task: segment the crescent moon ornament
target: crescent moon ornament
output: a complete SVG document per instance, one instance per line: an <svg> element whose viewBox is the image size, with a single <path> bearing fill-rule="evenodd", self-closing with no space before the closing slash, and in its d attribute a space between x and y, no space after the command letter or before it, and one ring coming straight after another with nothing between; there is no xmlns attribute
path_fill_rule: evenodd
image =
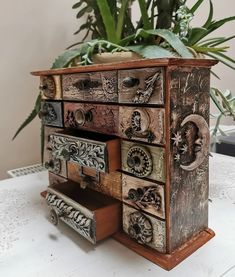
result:
<svg viewBox="0 0 235 277"><path fill-rule="evenodd" d="M201 165L205 158L208 156L209 148L210 134L208 125L206 121L202 116L195 114L191 114L184 119L181 124L182 128L186 123L190 122L194 123L197 127L199 131L198 132L198 138L195 142L196 147L200 150L195 153L196 157L195 161L188 165L180 165L181 168L187 171L191 171L196 169L197 167Z"/></svg>

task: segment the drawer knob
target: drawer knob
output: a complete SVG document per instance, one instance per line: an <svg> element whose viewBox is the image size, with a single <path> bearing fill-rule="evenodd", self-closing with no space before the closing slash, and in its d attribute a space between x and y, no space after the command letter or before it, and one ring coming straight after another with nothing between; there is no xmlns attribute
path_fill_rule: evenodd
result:
<svg viewBox="0 0 235 277"><path fill-rule="evenodd" d="M93 118L93 116L91 110L87 111L85 111L81 109L77 109L75 112L75 119L76 123L80 126L82 126L87 122L91 122Z"/></svg>
<svg viewBox="0 0 235 277"><path fill-rule="evenodd" d="M52 224L57 225L58 225L59 220L58 217L58 216L54 209L51 209L50 212L49 216L49 220L50 220Z"/></svg>
<svg viewBox="0 0 235 277"><path fill-rule="evenodd" d="M56 89L55 84L53 77L49 76L45 77L42 77L40 87L39 85L39 90L42 92L45 97L50 98L54 98L56 93Z"/></svg>
<svg viewBox="0 0 235 277"><path fill-rule="evenodd" d="M44 164L45 168L51 171L56 174L59 174L61 171L61 161L58 159L53 159L55 160L50 160Z"/></svg>
<svg viewBox="0 0 235 277"><path fill-rule="evenodd" d="M147 149L147 148L140 146L134 145L128 150L127 157L127 165L129 168L130 172L139 177L146 177L151 174L153 165L152 163L152 159L151 155Z"/></svg>
<svg viewBox="0 0 235 277"><path fill-rule="evenodd" d="M128 88L129 88L139 85L139 79L137 78L131 77L127 77L123 79L123 86L127 87Z"/></svg>

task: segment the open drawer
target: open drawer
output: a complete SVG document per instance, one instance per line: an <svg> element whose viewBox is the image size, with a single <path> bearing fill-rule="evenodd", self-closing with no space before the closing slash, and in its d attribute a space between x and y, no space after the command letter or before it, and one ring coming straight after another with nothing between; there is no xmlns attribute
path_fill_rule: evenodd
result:
<svg viewBox="0 0 235 277"><path fill-rule="evenodd" d="M46 198L48 205L51 207L50 218L53 224L57 225L59 218L88 240L94 244L99 241L115 233L120 228L121 222L121 203L113 198L101 194L90 189L81 190L80 185L74 182L68 181L66 182L54 185L48 187Z"/></svg>
<svg viewBox="0 0 235 277"><path fill-rule="evenodd" d="M117 138L112 136L78 130L68 131L55 133L51 134L49 139L53 157L76 163L80 165L80 166L89 167L101 172L111 172L117 170L121 168L120 155L120 140Z"/></svg>

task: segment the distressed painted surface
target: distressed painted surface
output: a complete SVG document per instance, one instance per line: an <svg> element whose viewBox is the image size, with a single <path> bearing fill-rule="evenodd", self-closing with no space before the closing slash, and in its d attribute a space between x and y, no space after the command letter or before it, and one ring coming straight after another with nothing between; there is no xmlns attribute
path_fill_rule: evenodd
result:
<svg viewBox="0 0 235 277"><path fill-rule="evenodd" d="M171 104L171 125L170 129L171 145L171 154L170 159L171 163L170 176L171 180L170 193L170 233L171 251L189 239L191 236L196 234L208 226L208 154L204 156L198 167L192 170L190 166L199 158L199 154L205 147L205 137L201 140L202 132L201 127L197 120L194 122L181 123L190 115L197 115L196 118L203 117L208 125L209 119L209 99L210 77L210 70L206 68L186 68L188 67L176 68L173 67L170 72L171 80L170 84Z"/></svg>
<svg viewBox="0 0 235 277"><path fill-rule="evenodd" d="M130 155L130 151L133 147L137 148L137 152L137 153L132 155L134 155L140 157L140 166L138 166L137 171L139 172L138 176L139 178L141 174L146 168L146 163L151 163L152 165L147 168L149 173L146 173L144 177L157 181L165 182L165 152L164 148L150 145L144 145L139 143L135 143L127 141L122 141L122 170L123 170L132 174L134 175L132 176L137 176L132 170L130 166L128 166L127 160ZM150 156L146 162L147 157L143 156L141 153L142 149L147 150L146 151ZM139 147L140 151L138 151Z"/></svg>
<svg viewBox="0 0 235 277"><path fill-rule="evenodd" d="M86 130L95 131L108 134L118 134L119 111L118 106L102 105L88 104L76 103L72 103L64 102L64 121L65 127L82 129ZM86 114L87 112L91 113L91 120L85 120L85 124L79 126L75 119L75 114L77 110L79 110Z"/></svg>
<svg viewBox="0 0 235 277"><path fill-rule="evenodd" d="M49 99L59 100L62 99L61 86L61 79L60 75L53 75L51 76L41 76L40 79L40 90L42 93L42 99L48 100Z"/></svg>
<svg viewBox="0 0 235 277"><path fill-rule="evenodd" d="M119 103L143 104L156 104L160 105L164 104L164 71L162 67L158 67L156 68L147 68L135 69L119 70L118 73Z"/></svg>
<svg viewBox="0 0 235 277"><path fill-rule="evenodd" d="M83 73L62 75L62 79L63 99L66 100L78 100L82 101L105 102L118 102L117 81L117 71L108 71L106 72L97 72Z"/></svg>
<svg viewBox="0 0 235 277"><path fill-rule="evenodd" d="M120 135L125 138L129 138L133 140L137 140L147 142L159 144L165 144L164 127L164 113L165 115L164 109L153 108L131 107L127 107L119 106L119 125Z"/></svg>
<svg viewBox="0 0 235 277"><path fill-rule="evenodd" d="M127 203L137 209L140 209L147 212L164 219L165 217L165 213L164 190L164 186L151 182L147 181L134 177L122 173L122 193L123 201ZM133 197L133 189L135 194L138 197ZM138 198L139 193L142 197Z"/></svg>
<svg viewBox="0 0 235 277"><path fill-rule="evenodd" d="M146 240L148 241L148 242L144 244L160 252L164 253L165 251L166 238L165 233L165 222L157 219L144 213L137 210L124 204L123 205L123 228L124 232L130 235L130 226L133 225L130 221L130 218L133 213L140 212L143 217L140 221L135 223L140 227L137 228L139 234L135 240L139 239L139 243L141 243L141 238L143 242L144 241L145 233L148 233L151 228L151 233ZM145 231L145 227L147 224L148 230L149 231Z"/></svg>

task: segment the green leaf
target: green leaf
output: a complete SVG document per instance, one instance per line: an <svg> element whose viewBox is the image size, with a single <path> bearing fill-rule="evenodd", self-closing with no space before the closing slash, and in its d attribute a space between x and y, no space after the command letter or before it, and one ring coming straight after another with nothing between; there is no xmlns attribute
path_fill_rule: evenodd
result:
<svg viewBox="0 0 235 277"><path fill-rule="evenodd" d="M134 46L128 46L127 48L132 51L137 53L145 58L151 58L149 59L158 58L170 58L175 57L174 54L167 50L159 46L155 45L136 45Z"/></svg>
<svg viewBox="0 0 235 277"><path fill-rule="evenodd" d="M208 25L208 31L207 35L208 34L214 31L219 28L226 23L231 21L235 20L235 16L231 16L233 17L228 17L218 21L213 22L209 27Z"/></svg>
<svg viewBox="0 0 235 277"><path fill-rule="evenodd" d="M45 138L44 134L45 134L44 126L41 122L41 135L40 133L41 141L41 161L42 165L44 161L44 136Z"/></svg>
<svg viewBox="0 0 235 277"><path fill-rule="evenodd" d="M181 57L186 58L193 58L193 56L192 54L182 42L174 33L169 30L165 29L146 30L141 29L141 30L138 31L137 34L144 37L151 35L152 36L159 36L169 43L169 44Z"/></svg>
<svg viewBox="0 0 235 277"><path fill-rule="evenodd" d="M196 52L203 53L214 52L219 55L220 52L225 52L228 48L227 46L221 47L206 47L195 45L190 47L193 48Z"/></svg>
<svg viewBox="0 0 235 277"><path fill-rule="evenodd" d="M198 0L190 10L191 11L189 12L194 14L195 12L200 6L203 2L205 0Z"/></svg>
<svg viewBox="0 0 235 277"><path fill-rule="evenodd" d="M187 44L188 46L192 46L196 43L203 38L208 31L207 29L200 27L194 27L196 28L192 28L190 34Z"/></svg>
<svg viewBox="0 0 235 277"><path fill-rule="evenodd" d="M80 56L81 52L80 48L76 48L78 49L73 49L65 51L65 52L58 56L56 60L54 62L51 68L52 69L63 68L67 67L70 63L71 61Z"/></svg>
<svg viewBox="0 0 235 277"><path fill-rule="evenodd" d="M85 7L78 12L76 16L77 18L81 18L85 13L89 13L94 9L92 7L88 6Z"/></svg>
<svg viewBox="0 0 235 277"><path fill-rule="evenodd" d="M205 53L207 56L212 57L212 58L217 60L220 61L220 62L234 70L235 70L235 67L234 67L229 63L223 59L217 54L219 53Z"/></svg>
<svg viewBox="0 0 235 277"><path fill-rule="evenodd" d="M141 13L141 17L143 22L143 28L146 29L150 29L152 28L151 23L148 16L147 5L145 0L138 0Z"/></svg>
<svg viewBox="0 0 235 277"><path fill-rule="evenodd" d="M213 4L211 0L210 1L210 9L208 17L206 22L203 26L203 28L207 28L206 29L211 25L213 17Z"/></svg>
<svg viewBox="0 0 235 277"><path fill-rule="evenodd" d="M130 1L128 0L124 0L121 2L122 4L118 17L117 28L117 37L118 41L120 41L123 30L123 26L126 12L128 2Z"/></svg>
<svg viewBox="0 0 235 277"><path fill-rule="evenodd" d="M107 35L107 40L111 41L109 42L117 43L118 41L117 34L116 36L116 31L115 22L110 10L107 0L97 0L97 2L102 18L105 28Z"/></svg>
<svg viewBox="0 0 235 277"><path fill-rule="evenodd" d="M234 36L231 36L227 38L223 38L217 42L214 42L211 46L213 47L228 41L234 38L235 38L235 34Z"/></svg>
<svg viewBox="0 0 235 277"><path fill-rule="evenodd" d="M33 109L29 115L25 120L20 126L13 137L12 140L14 140L19 133L35 118L38 114L41 108L41 94L39 94L37 98Z"/></svg>

